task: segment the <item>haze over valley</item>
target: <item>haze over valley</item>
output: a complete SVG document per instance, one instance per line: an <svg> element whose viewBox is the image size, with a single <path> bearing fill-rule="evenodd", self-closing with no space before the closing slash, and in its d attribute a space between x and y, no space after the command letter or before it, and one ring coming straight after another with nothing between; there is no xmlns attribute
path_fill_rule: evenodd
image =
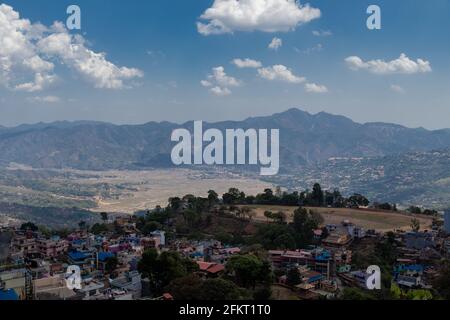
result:
<svg viewBox="0 0 450 320"><path fill-rule="evenodd" d="M298 109L291 109L285 112L268 117L258 117L239 122L229 121L204 125L211 128L276 128L280 129L280 175L263 179L253 166L231 167L210 167L206 166L174 167L170 159L170 153L173 143L169 140L172 130L179 127L191 128L192 122L181 125L165 122L131 126L123 126L94 122L59 122L47 124L23 125L15 128L0 128L0 164L0 195L4 204L14 204L36 208L78 208L96 212L129 213L166 205L168 198L188 194L203 196L212 189L221 194L234 186L248 194L257 194L265 189L280 186L286 190L297 191L311 188L317 181L327 190L340 189L344 194L363 193L372 201L387 201L401 205L413 205L430 207L441 210L450 207L450 179L450 130L429 131L424 129L412 129L393 124L377 123L359 124L345 117L322 113L313 115ZM0 209L1 213L11 218L17 217L14 207L2 205ZM23 218L32 216L21 213Z"/></svg>

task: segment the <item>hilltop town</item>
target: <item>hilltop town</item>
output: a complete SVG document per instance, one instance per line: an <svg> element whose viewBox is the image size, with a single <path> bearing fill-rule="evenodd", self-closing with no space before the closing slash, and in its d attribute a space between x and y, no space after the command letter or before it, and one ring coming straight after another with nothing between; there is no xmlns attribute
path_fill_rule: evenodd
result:
<svg viewBox="0 0 450 320"><path fill-rule="evenodd" d="M221 196L211 190L205 198L188 195L182 198L171 198L166 208L157 207L152 210L137 212L133 215L111 216L106 213L99 214L102 222L89 225L83 221L71 229L53 230L30 223L17 224L13 221L4 222L0 230L0 300L237 300L244 299L267 300L368 299L449 299L450 220L448 214L442 215L435 211L412 207L406 212L397 212L394 204L372 204L361 194L344 199L337 190L332 193L321 190L320 185L315 185L312 191L289 193L267 189L256 196L248 196L234 188ZM347 219L337 223L328 223L329 218L319 212L336 209L352 212L356 222L370 211L385 220L391 214L403 215L410 220L410 227L387 230L367 229ZM366 270L371 264L381 267L382 290L372 291L366 289L367 274ZM68 266L78 266L81 271L81 288L70 289L66 282ZM265 210L261 218L260 211L268 208L290 208L286 211Z"/></svg>

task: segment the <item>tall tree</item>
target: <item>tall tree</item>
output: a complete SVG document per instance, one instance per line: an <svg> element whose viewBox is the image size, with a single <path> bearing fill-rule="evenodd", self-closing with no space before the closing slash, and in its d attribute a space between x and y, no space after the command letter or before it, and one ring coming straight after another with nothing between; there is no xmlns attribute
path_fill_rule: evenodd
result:
<svg viewBox="0 0 450 320"><path fill-rule="evenodd" d="M323 206L324 202L324 194L321 188L320 184L316 183L315 185L314 183L312 194L311 192L311 197L312 205L315 206L319 207Z"/></svg>
<svg viewBox="0 0 450 320"><path fill-rule="evenodd" d="M218 203L219 201L219 197L217 193L213 190L209 190L208 192L208 196L209 204L210 207Z"/></svg>
<svg viewBox="0 0 450 320"><path fill-rule="evenodd" d="M288 285L293 286L295 286L301 283L301 276L299 271L298 268L292 268L288 270L286 281Z"/></svg>
<svg viewBox="0 0 450 320"><path fill-rule="evenodd" d="M411 227L412 231L417 232L420 230L421 226L420 221L418 219L414 218L411 221Z"/></svg>
<svg viewBox="0 0 450 320"><path fill-rule="evenodd" d="M433 281L433 285L439 293L441 297L447 300L450 300L450 260L444 260L439 269L439 274L435 280Z"/></svg>
<svg viewBox="0 0 450 320"><path fill-rule="evenodd" d="M106 212L101 212L101 216L102 220L106 222L108 219L108 213Z"/></svg>
<svg viewBox="0 0 450 320"><path fill-rule="evenodd" d="M155 293L161 293L162 289L174 280L188 275L198 270L198 266L196 263L189 259L181 257L177 252L164 252L159 254L156 249L150 249L145 251L138 265L138 269L144 276L149 278L152 288Z"/></svg>
<svg viewBox="0 0 450 320"><path fill-rule="evenodd" d="M118 263L118 258L114 256L109 258L105 261L105 270L108 274L112 274L117 267Z"/></svg>
<svg viewBox="0 0 450 320"><path fill-rule="evenodd" d="M305 208L298 208L294 213L294 217L292 226L295 232L298 247L304 247L312 242L314 235L312 231L319 228L319 224L322 219L319 213L313 212L313 214Z"/></svg>
<svg viewBox="0 0 450 320"><path fill-rule="evenodd" d="M85 229L87 225L86 221L80 221L78 224L78 225L80 229L80 230L84 230Z"/></svg>
<svg viewBox="0 0 450 320"><path fill-rule="evenodd" d="M226 269L229 274L233 276L236 283L241 286L245 288L255 287L257 283L261 282L265 282L271 275L271 270L269 266L256 256L251 254L243 255L232 256L228 261L226 265Z"/></svg>
<svg viewBox="0 0 450 320"><path fill-rule="evenodd" d="M29 222L22 224L20 228L23 231L32 231L34 232L38 231L39 228L33 223L32 222Z"/></svg>
<svg viewBox="0 0 450 320"><path fill-rule="evenodd" d="M237 286L232 282L221 278L215 279L209 279L203 280L195 275L189 275L185 277L176 279L164 290L171 293L175 300L185 300L189 301L193 300L198 301L211 301L240 300L249 298L249 293L245 290Z"/></svg>

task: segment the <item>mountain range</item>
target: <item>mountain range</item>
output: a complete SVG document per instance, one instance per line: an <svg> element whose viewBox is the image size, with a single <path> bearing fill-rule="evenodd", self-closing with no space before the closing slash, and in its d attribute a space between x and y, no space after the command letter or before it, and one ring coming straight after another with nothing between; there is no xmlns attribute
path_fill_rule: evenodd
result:
<svg viewBox="0 0 450 320"><path fill-rule="evenodd" d="M0 127L0 165L6 166L10 163L18 163L38 168L70 168L86 170L96 170L165 167L171 166L170 153L174 143L170 141L171 132L178 128L185 128L192 131L193 122L178 124L167 122L151 122L141 125L116 125L107 123L86 121L76 122L62 122L23 125L11 128ZM380 157L413 152L421 152L450 148L450 129L437 130L415 129L388 123L357 123L348 118L323 112L314 115L298 109L291 109L287 111L269 116L249 118L242 121L228 121L213 123L204 123L204 128L231 129L280 129L280 162L282 168L294 168L298 166L311 165L324 162L331 158L342 157L365 158Z"/></svg>

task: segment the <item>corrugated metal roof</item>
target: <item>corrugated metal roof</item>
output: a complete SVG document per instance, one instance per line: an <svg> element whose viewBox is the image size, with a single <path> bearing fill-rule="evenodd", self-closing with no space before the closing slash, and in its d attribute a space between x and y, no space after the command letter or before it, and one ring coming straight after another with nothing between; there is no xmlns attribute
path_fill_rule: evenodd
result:
<svg viewBox="0 0 450 320"><path fill-rule="evenodd" d="M19 300L19 298L17 294L13 289L8 289L10 290L0 290L0 301L14 301Z"/></svg>

